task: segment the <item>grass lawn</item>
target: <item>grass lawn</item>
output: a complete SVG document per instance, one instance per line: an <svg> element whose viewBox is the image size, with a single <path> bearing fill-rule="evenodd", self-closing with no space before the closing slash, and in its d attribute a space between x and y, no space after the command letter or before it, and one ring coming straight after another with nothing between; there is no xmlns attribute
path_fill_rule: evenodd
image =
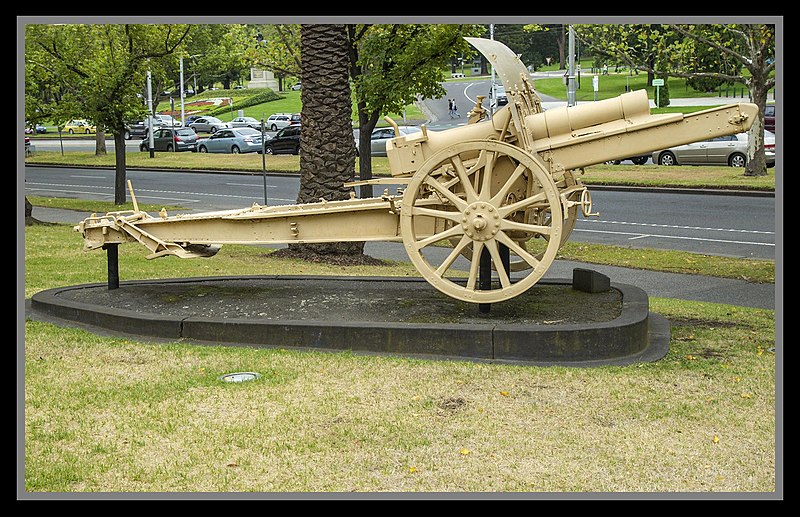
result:
<svg viewBox="0 0 800 517"><path fill-rule="evenodd" d="M655 298L650 307L673 323L669 354L659 362L619 367L586 368L528 367L286 350L211 346L109 337L31 320L24 323L25 493L178 493L189 492L322 493L485 492L540 493L629 493L768 494L776 492L775 403L775 311ZM147 262L144 248L132 247L119 255L124 279L247 274L417 275L409 264L346 268L275 259L263 248L227 245L212 259L185 260L169 257ZM106 264L103 252L82 252L80 238L68 225L37 225L25 227L25 296L43 289L103 280ZM257 371L262 378L248 383L222 383L217 377L235 371Z"/></svg>

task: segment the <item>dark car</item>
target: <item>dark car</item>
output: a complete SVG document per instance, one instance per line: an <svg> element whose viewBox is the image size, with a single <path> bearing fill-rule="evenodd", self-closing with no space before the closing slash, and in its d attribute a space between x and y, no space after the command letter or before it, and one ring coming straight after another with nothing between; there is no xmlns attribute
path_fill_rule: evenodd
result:
<svg viewBox="0 0 800 517"><path fill-rule="evenodd" d="M775 133L775 104L769 104L765 106L764 117L764 128L772 133Z"/></svg>
<svg viewBox="0 0 800 517"><path fill-rule="evenodd" d="M125 140L129 140L135 137L142 138L147 137L149 129L147 121L143 120L126 123L124 131L124 136ZM160 123L158 124L154 123L154 127L160 127Z"/></svg>
<svg viewBox="0 0 800 517"><path fill-rule="evenodd" d="M622 161L629 160L636 165L642 165L646 164L651 157L651 155L646 155L634 156L618 160L610 160L605 162L605 164L610 165L620 165Z"/></svg>
<svg viewBox="0 0 800 517"><path fill-rule="evenodd" d="M162 128L154 129L153 137L154 141L154 149L157 151L191 151L193 152L197 150L197 135L192 129L186 128ZM144 139L140 145L140 151L149 151L149 139Z"/></svg>
<svg viewBox="0 0 800 517"><path fill-rule="evenodd" d="M273 137L265 141L264 150L266 154L299 154L300 146L300 140L301 126L298 124L293 124L282 129Z"/></svg>

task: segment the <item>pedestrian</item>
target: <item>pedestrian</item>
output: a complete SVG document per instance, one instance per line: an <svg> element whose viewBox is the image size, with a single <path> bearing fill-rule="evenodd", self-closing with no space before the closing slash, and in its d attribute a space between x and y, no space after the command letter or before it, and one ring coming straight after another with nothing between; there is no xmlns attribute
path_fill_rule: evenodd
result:
<svg viewBox="0 0 800 517"><path fill-rule="evenodd" d="M452 116L459 117L460 119L460 113L459 115L455 99L452 99Z"/></svg>
<svg viewBox="0 0 800 517"><path fill-rule="evenodd" d="M451 119L452 118L454 117L453 108L453 101L452 99L448 99L448 111Z"/></svg>

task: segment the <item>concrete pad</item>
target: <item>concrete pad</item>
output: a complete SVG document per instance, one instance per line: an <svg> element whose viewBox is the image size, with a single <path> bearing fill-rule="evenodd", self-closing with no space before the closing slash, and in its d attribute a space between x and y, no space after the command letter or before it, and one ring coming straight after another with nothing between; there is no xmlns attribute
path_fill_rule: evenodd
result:
<svg viewBox="0 0 800 517"><path fill-rule="evenodd" d="M544 279L514 299L492 305L488 314L480 312L477 305L452 299L433 288L424 279L397 277L248 276L122 281L118 289L109 289L106 283L69 286L39 292L30 299L29 317L130 335L214 344L347 351L440 359L454 359L538 365L591 366L627 364L658 360L668 352L670 327L665 318L649 312L647 293L631 285L612 283L609 291L591 293L574 289L570 279Z"/></svg>

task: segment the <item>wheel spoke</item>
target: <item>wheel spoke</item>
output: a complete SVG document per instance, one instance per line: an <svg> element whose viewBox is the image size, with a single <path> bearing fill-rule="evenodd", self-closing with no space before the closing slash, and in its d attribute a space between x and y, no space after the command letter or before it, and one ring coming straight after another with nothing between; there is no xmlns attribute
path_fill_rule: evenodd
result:
<svg viewBox="0 0 800 517"><path fill-rule="evenodd" d="M523 199L512 204L499 207L498 211L501 217L505 218L512 213L526 208L535 203L538 203L546 200L547 196L546 192L543 191L528 198Z"/></svg>
<svg viewBox="0 0 800 517"><path fill-rule="evenodd" d="M483 168L483 174L482 183L479 196L479 199L483 201L489 201L491 197L491 182L494 164L497 156L496 152L487 153L485 166ZM485 154L485 151L481 152Z"/></svg>
<svg viewBox="0 0 800 517"><path fill-rule="evenodd" d="M459 155L455 155L450 159L462 184L465 191L468 203L471 203L477 200L477 195L470 181L464 165Z"/></svg>
<svg viewBox="0 0 800 517"><path fill-rule="evenodd" d="M469 290L474 290L479 275L481 252L485 243L478 241L473 242L472 256L469 275L466 287Z"/></svg>
<svg viewBox="0 0 800 517"><path fill-rule="evenodd" d="M420 240L415 243L418 250L429 245L451 237L454 237L463 234L463 229L460 225L456 225L447 230L441 232Z"/></svg>
<svg viewBox="0 0 800 517"><path fill-rule="evenodd" d="M462 235L462 237L458 244L454 247L452 251L444 261L437 269L435 272L441 278L444 274L461 254L461 251L468 245L473 241L467 235Z"/></svg>
<svg viewBox="0 0 800 517"><path fill-rule="evenodd" d="M506 196L513 185L528 168L523 164L519 164L506 182L502 187L498 193L490 201L496 206L500 205L503 201Z"/></svg>
<svg viewBox="0 0 800 517"><path fill-rule="evenodd" d="M536 257L532 255L515 241L509 237L502 231L496 235L496 239L506 246L534 269L538 266L540 262Z"/></svg>
<svg viewBox="0 0 800 517"><path fill-rule="evenodd" d="M425 179L425 183L438 192L458 208L458 210L463 212L468 206L466 202L457 196L451 191L440 184L437 180L430 177L430 176Z"/></svg>
<svg viewBox="0 0 800 517"><path fill-rule="evenodd" d="M500 230L502 231L515 230L549 236L551 233L551 226L536 225L509 220L501 220Z"/></svg>
<svg viewBox="0 0 800 517"><path fill-rule="evenodd" d="M460 224L463 216L460 212L446 211L414 206L411 212L413 216L426 216L450 220Z"/></svg>
<svg viewBox="0 0 800 517"><path fill-rule="evenodd" d="M502 261L496 240L490 240L485 242L493 261L500 280L501 285L504 289L510 287L511 283Z"/></svg>

